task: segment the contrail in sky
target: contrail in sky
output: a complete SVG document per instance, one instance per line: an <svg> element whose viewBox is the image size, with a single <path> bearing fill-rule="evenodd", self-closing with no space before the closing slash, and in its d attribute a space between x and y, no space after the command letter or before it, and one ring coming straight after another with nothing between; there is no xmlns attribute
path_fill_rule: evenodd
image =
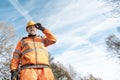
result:
<svg viewBox="0 0 120 80"><path fill-rule="evenodd" d="M11 4L15 7L17 11L21 13L26 20L29 21L31 18L26 10L21 6L17 0L9 0Z"/></svg>

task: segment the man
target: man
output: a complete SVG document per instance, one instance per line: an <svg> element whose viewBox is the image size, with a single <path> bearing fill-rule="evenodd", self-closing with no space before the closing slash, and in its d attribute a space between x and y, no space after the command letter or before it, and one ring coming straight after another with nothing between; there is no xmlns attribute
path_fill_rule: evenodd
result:
<svg viewBox="0 0 120 80"><path fill-rule="evenodd" d="M48 52L46 48L48 46L56 42L55 36L47 29L40 24L41 23L35 23L34 21L30 21L27 23L26 30L28 33L28 37L24 37L23 39L19 41L13 54L13 58L12 59L10 69L11 67L11 80L17 80L18 76L17 73L18 75L18 71L19 65L21 69L20 72L20 80L54 80L54 77L52 72L49 66ZM43 31L42 32L45 36L43 37L37 36L36 33L37 30Z"/></svg>

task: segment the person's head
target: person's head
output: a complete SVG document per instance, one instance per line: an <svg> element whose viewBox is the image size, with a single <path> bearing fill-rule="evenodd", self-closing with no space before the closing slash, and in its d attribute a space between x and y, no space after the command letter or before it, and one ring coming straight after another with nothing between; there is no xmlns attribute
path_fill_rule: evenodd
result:
<svg viewBox="0 0 120 80"><path fill-rule="evenodd" d="M29 35L36 35L37 29L35 26L36 23L35 22L31 20L31 21L28 22L26 27L26 31L27 31Z"/></svg>

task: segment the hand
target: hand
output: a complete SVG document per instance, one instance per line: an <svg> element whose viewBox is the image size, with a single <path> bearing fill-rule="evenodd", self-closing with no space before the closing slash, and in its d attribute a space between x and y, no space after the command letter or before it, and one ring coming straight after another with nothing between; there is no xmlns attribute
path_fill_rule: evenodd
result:
<svg viewBox="0 0 120 80"><path fill-rule="evenodd" d="M35 26L36 28L42 31L46 30L45 29L45 27L43 27L40 23L36 23Z"/></svg>
<svg viewBox="0 0 120 80"><path fill-rule="evenodd" d="M18 80L19 79L18 74L18 70L16 69L17 70L12 70L11 73L11 80Z"/></svg>

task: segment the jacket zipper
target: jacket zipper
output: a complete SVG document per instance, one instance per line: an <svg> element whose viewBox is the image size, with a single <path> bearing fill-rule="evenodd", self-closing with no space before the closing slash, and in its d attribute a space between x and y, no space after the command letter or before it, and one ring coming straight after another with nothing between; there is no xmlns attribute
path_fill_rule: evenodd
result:
<svg viewBox="0 0 120 80"><path fill-rule="evenodd" d="M33 41L35 52L36 63L37 65L37 51L34 39L36 37L31 38L33 39Z"/></svg>

